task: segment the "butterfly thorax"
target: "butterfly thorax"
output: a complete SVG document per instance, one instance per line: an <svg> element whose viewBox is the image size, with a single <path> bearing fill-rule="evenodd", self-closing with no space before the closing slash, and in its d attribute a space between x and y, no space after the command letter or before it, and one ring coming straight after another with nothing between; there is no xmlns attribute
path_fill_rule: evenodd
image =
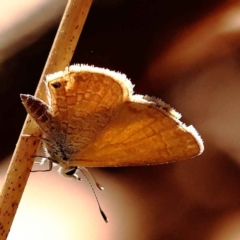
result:
<svg viewBox="0 0 240 240"><path fill-rule="evenodd" d="M47 140L43 142L43 146L46 151L49 158L52 162L57 163L60 165L63 165L70 164L71 161L78 152L79 154L79 150L76 149L73 144L67 143L62 139L60 138L55 139L53 138L48 138L48 136L46 136L45 139L47 139Z"/></svg>

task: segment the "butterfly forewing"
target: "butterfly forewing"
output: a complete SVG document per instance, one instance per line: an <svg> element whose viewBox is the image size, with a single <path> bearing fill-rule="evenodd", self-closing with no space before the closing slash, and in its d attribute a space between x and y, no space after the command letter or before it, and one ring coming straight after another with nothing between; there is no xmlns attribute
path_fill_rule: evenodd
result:
<svg viewBox="0 0 240 240"><path fill-rule="evenodd" d="M97 136L102 129L105 128L108 123L116 114L116 107L122 104L124 101L129 100L129 95L131 91L131 85L124 85L123 82L128 81L124 76L119 74L122 78L118 81L108 75L95 72L83 71L75 72L64 75L56 79L48 80L48 87L49 87L52 100L52 114L56 122L58 122L62 129L66 134L66 142L72 143L80 151Z"/></svg>

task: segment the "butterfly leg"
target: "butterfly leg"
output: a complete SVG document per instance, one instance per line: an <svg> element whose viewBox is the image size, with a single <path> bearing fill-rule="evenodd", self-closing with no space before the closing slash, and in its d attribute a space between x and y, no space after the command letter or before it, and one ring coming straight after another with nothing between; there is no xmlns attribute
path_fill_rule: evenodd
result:
<svg viewBox="0 0 240 240"><path fill-rule="evenodd" d="M46 172L51 171L53 166L53 162L48 157L44 156L31 156L34 157L40 157L46 159L38 164L43 164L46 160L47 158L49 166L47 169L35 170L31 170L31 172ZM37 164L39 163L34 163Z"/></svg>
<svg viewBox="0 0 240 240"><path fill-rule="evenodd" d="M48 167L47 169L37 170L31 170L31 172L47 172L52 170L54 159L50 159L50 158L45 156L41 156L37 155L38 156L31 156L35 158L37 157L41 157L42 159L42 161L40 163L36 162L34 162L34 164L38 164L42 165L43 164L48 160ZM45 138L38 136L31 135L27 134L23 134L20 136L26 137L30 137L35 138L42 141L49 142L49 140Z"/></svg>
<svg viewBox="0 0 240 240"><path fill-rule="evenodd" d="M49 140L45 138L38 136L36 136L28 134L21 134L21 137L29 137L36 138L36 139L44 141L49 142Z"/></svg>

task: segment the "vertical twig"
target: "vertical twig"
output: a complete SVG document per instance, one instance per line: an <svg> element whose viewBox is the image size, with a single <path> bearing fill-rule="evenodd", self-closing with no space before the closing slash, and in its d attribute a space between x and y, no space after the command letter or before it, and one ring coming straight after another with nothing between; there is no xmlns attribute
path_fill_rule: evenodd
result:
<svg viewBox="0 0 240 240"><path fill-rule="evenodd" d="M39 144L39 141L35 138L24 137L20 135L19 139L16 146L5 180L0 196L0 240L5 240L7 237L23 192L29 176L34 160L33 156L35 155ZM80 35L93 0L69 0L52 47L35 94L38 97L45 101L46 101L46 97L44 94L44 85L42 81L46 74L52 73L64 69L70 62L72 57ZM41 133L34 121L28 116L27 117L21 133L37 136L41 135Z"/></svg>

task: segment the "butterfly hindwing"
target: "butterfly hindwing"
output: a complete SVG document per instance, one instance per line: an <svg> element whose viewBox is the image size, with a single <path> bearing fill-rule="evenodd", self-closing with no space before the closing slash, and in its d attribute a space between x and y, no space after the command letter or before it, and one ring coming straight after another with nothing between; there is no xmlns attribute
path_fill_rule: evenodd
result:
<svg viewBox="0 0 240 240"><path fill-rule="evenodd" d="M156 164L173 161L181 160L198 155L202 150L202 145L201 140L197 135L193 128L184 126L183 124L165 111L158 108L151 104L146 104L135 102L126 102L119 107L117 115L95 139L88 147L88 148L79 155L79 159L73 159L72 165L78 165L80 160L82 166L128 166L133 165Z"/></svg>

